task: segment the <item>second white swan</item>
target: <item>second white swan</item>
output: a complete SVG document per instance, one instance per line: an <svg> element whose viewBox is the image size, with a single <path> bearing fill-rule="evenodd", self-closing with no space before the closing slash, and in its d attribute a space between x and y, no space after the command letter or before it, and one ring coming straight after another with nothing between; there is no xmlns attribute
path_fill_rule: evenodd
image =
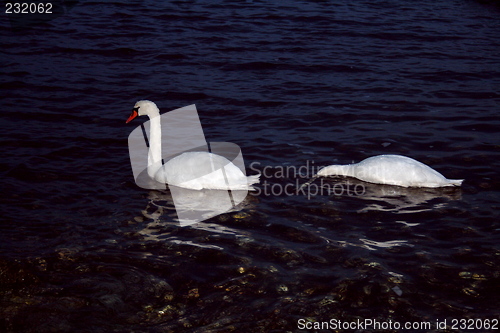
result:
<svg viewBox="0 0 500 333"><path fill-rule="evenodd" d="M460 186L464 180L448 179L438 172L426 165L418 161L408 157L399 155L378 155L366 159L356 164L342 165L330 165L319 170L316 176L328 176L337 175L353 177L371 183L380 184L395 185L405 187L426 187L433 188L451 186Z"/></svg>

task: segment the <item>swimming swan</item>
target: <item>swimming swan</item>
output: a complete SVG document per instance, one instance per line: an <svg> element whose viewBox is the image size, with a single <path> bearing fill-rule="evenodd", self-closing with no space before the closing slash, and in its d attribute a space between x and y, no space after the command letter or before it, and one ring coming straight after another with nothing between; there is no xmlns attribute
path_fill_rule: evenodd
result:
<svg viewBox="0 0 500 333"><path fill-rule="evenodd" d="M449 186L460 186L464 180L455 180L447 179L438 172L426 165L418 161L411 158L399 155L378 155L366 159L356 164L342 165L331 165L320 169L315 177L324 176L340 175L353 177L371 183L380 184L395 185L405 187L426 187L433 188Z"/></svg>
<svg viewBox="0 0 500 333"><path fill-rule="evenodd" d="M138 116L148 115L150 119L150 131L147 172L149 176L159 182L188 189L197 190L205 189L224 190L255 190L251 185L259 182L260 175L247 176L235 165L223 156L207 152L185 152L173 158L163 165L161 154L161 139L162 141L160 111L154 102L146 100L141 100L136 103L131 114L125 123L128 123Z"/></svg>

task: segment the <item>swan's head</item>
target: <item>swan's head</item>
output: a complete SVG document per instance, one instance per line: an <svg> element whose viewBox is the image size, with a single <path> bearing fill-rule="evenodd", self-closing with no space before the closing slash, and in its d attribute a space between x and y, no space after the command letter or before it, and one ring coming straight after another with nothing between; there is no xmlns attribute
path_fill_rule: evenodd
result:
<svg viewBox="0 0 500 333"><path fill-rule="evenodd" d="M147 100L143 100L136 102L136 103L131 114L127 120L126 123L128 123L138 116L148 115L151 118L159 115L159 110L155 103L151 101Z"/></svg>

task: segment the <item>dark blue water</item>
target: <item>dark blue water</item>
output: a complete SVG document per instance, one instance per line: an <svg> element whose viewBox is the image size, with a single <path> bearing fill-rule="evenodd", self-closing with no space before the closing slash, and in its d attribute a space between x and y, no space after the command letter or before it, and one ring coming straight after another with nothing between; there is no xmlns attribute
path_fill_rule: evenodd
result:
<svg viewBox="0 0 500 333"><path fill-rule="evenodd" d="M34 21L2 13L1 28L2 156L0 166L2 181L0 236L0 327L12 332L299 332L306 322L374 320L385 323L432 323L432 327L413 332L445 332L435 322L447 320L448 332L467 332L452 320L474 320L475 332L485 332L485 322L499 319L500 145L500 9L494 2L444 1L358 1L262 2L136 1L130 2L58 1L59 14ZM185 228L176 223L169 194L141 189L135 185L128 156L127 137L144 119L124 125L135 102L140 99L153 99L164 112L195 103L208 141L227 141L240 145L249 174L263 173L258 193L249 197L240 209ZM310 170L314 166L351 163L378 154L402 154L424 162L451 179L466 179L460 189L409 189L375 185L339 178L316 180L316 193L282 192L288 184L304 184L310 175L282 170ZM397 332L396 327L368 327L359 332ZM157 213L158 202L165 204L162 214Z"/></svg>

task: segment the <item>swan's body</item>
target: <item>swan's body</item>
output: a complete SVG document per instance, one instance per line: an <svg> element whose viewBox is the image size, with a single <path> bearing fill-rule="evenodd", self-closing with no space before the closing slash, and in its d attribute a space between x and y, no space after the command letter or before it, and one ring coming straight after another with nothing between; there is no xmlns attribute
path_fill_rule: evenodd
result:
<svg viewBox="0 0 500 333"><path fill-rule="evenodd" d="M247 177L239 168L223 156L207 152L187 152L179 155L173 158L163 165L161 153L161 139L162 141L160 114L156 104L150 101L143 100L136 103L132 113L128 119L127 123L138 116L145 115L149 116L150 120L150 133L147 171L149 176L156 181L188 189L199 190L204 189L227 190L253 190L252 184L258 183L260 175L256 175Z"/></svg>
<svg viewBox="0 0 500 333"><path fill-rule="evenodd" d="M356 164L342 165L330 165L318 171L317 176L326 176L337 175L353 177L367 182L379 184L395 185L405 187L428 187L432 188L450 186L460 186L464 180L455 180L447 179L437 171L422 163L411 158L399 155L378 155L366 159Z"/></svg>
<svg viewBox="0 0 500 333"><path fill-rule="evenodd" d="M159 170L155 176L156 180L162 181L162 175L166 174L166 178L168 184L184 188L199 190L203 189L232 190L244 190L253 189L250 185L259 182L259 175L246 177L238 167L222 156L206 152L186 152L170 160Z"/></svg>

